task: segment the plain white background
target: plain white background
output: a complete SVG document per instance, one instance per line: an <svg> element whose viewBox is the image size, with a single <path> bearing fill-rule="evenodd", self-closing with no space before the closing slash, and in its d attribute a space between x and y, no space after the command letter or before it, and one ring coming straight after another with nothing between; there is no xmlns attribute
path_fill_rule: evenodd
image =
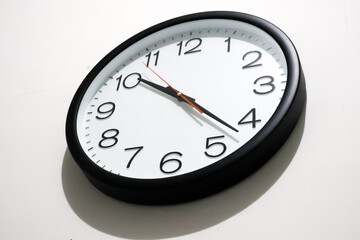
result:
<svg viewBox="0 0 360 240"><path fill-rule="evenodd" d="M82 1L0 1L0 151L0 239L73 239L236 239L328 239L360 239L360 159L359 155L360 119L359 105L360 101L360 2L356 0L248 1L213 0L191 1L147 1L143 0L121 1L86 0ZM282 29L293 41L299 53L306 79L308 100L306 110L292 135L280 151L262 168L246 180L219 194L197 201L180 205L159 207L139 206L121 202L108 197L97 190L86 180L68 152L64 132L67 110L74 93L85 76L98 61L117 45L138 32L159 22L181 15L209 10L229 10L249 13L267 19Z"/></svg>

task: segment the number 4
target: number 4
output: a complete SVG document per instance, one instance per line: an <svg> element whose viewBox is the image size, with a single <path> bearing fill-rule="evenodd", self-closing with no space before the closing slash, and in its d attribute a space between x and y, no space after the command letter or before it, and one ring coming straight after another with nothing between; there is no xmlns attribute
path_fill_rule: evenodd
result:
<svg viewBox="0 0 360 240"><path fill-rule="evenodd" d="M257 109L253 108L238 122L238 125L243 124L250 124L250 123L252 124L252 128L255 128L256 127L256 123L261 121L260 119L256 119L256 110ZM251 116L251 120L249 120L247 121L246 119L250 118Z"/></svg>

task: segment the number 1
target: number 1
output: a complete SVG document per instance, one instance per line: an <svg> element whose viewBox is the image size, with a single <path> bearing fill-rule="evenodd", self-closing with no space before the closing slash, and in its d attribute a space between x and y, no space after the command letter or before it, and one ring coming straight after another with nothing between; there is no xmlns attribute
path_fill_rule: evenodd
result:
<svg viewBox="0 0 360 240"><path fill-rule="evenodd" d="M228 38L224 41L227 42L227 52L230 52L230 47L231 37Z"/></svg>

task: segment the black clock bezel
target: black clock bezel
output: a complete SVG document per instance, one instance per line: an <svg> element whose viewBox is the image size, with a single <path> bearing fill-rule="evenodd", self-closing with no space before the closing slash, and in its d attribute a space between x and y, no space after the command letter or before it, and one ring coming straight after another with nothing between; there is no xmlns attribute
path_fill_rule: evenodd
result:
<svg viewBox="0 0 360 240"><path fill-rule="evenodd" d="M172 19L153 26L135 35L118 46L103 58L90 72L85 78L76 92L70 105L66 121L66 138L69 150L74 159L91 183L103 192L118 199L130 202L144 204L170 204L193 200L215 193L240 181L255 171L270 159L290 135L300 116L306 100L305 82L297 52L290 39L278 28L270 22L252 15L236 12L216 11L214 12L205 12L192 14ZM104 67L115 57L132 44L155 32L174 25L201 19L228 19L242 21L258 27L268 33L280 46L286 58L288 67L288 82L282 99L277 109L271 118L266 124L251 140L231 154L215 163L198 170L181 175L158 179L135 179L113 174L96 165L84 152L78 139L76 126L77 114L81 101L86 91L93 80Z"/></svg>

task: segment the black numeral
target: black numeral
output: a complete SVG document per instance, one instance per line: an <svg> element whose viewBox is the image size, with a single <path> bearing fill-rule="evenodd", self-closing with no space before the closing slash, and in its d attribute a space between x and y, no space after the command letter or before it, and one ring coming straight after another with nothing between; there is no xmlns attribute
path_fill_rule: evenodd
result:
<svg viewBox="0 0 360 240"><path fill-rule="evenodd" d="M225 152L227 148L225 144L221 142L214 142L210 143L211 140L220 138L224 138L226 136L222 135L220 136L210 137L206 139L206 149L208 149L212 147L216 146L220 147L219 152L218 154L213 154L209 153L206 151L204 152L206 156L211 157L217 157L221 156Z"/></svg>
<svg viewBox="0 0 360 240"><path fill-rule="evenodd" d="M256 110L257 109L253 108L238 122L238 125L243 124L252 124L252 128L255 128L257 122L261 122L261 120L260 119L256 119ZM246 119L251 118L251 120L248 120Z"/></svg>
<svg viewBox="0 0 360 240"><path fill-rule="evenodd" d="M169 159L165 159L170 155L177 155L181 157L183 155L179 152L171 152L169 153L168 153L161 159L160 164L160 169L163 173L167 173L167 174L176 172L177 171L181 168L182 164L182 162L178 159L173 159L175 158ZM174 166L170 167L173 169L165 169L165 165L167 164L170 165L175 165L175 169ZM169 168L168 166L167 168Z"/></svg>
<svg viewBox="0 0 360 240"><path fill-rule="evenodd" d="M122 78L122 75L121 75L117 78L116 79L118 82L117 86L116 91L119 91L120 86Z"/></svg>
<svg viewBox="0 0 360 240"><path fill-rule="evenodd" d="M202 50L197 48L200 47L201 43L202 43L202 39L200 38L192 38L194 39L190 39L185 43L185 47L187 47L191 42L195 42L196 45L192 48L187 51L184 52L184 55L192 53L200 52ZM183 53L182 52L183 41L180 42L176 45L180 47L179 48L178 54L179 56ZM196 43L197 41L197 45ZM191 45L193 45L192 43Z"/></svg>
<svg viewBox="0 0 360 240"><path fill-rule="evenodd" d="M97 108L97 111L99 114L100 115L95 117L100 120L108 118L114 113L115 109L115 104L112 102L106 102L102 104Z"/></svg>
<svg viewBox="0 0 360 240"><path fill-rule="evenodd" d="M260 87L265 87L262 91L256 90L258 89L253 89L254 93L259 94L267 94L275 90L275 85L273 84L274 80L275 79L271 76L263 76L258 78L254 81L254 85L257 85L255 84L259 83Z"/></svg>
<svg viewBox="0 0 360 240"><path fill-rule="evenodd" d="M117 137L119 133L120 132L116 129L109 129L102 133L102 139L99 143L99 147L104 148L109 148L117 144L118 141Z"/></svg>
<svg viewBox="0 0 360 240"><path fill-rule="evenodd" d="M136 72L135 72L126 76L124 80L122 81L122 76L122 75L115 79L119 82L118 83L117 86L116 91L120 91L119 90L121 84L121 80L124 88L129 89L136 87L140 82L138 79L141 78L141 74Z"/></svg>
<svg viewBox="0 0 360 240"><path fill-rule="evenodd" d="M262 64L261 63L257 63L261 58L262 57L262 53L258 51L250 51L243 55L243 56L242 60L246 60L244 59L248 57L247 56L253 55L256 56L255 60L254 60L251 62L242 67L242 69L246 69L248 68L262 66Z"/></svg>
<svg viewBox="0 0 360 240"><path fill-rule="evenodd" d="M231 37L228 38L224 41L227 42L227 52L230 52L230 47Z"/></svg>
<svg viewBox="0 0 360 240"><path fill-rule="evenodd" d="M134 154L129 161L126 167L126 168L130 168L132 162L135 157L143 148L143 146L138 146L140 147L135 147L123 149L126 151L131 150L136 150Z"/></svg>
<svg viewBox="0 0 360 240"><path fill-rule="evenodd" d="M155 61L154 66L157 66L159 55L159 51L158 51L152 55L155 56ZM147 62L146 66L149 67L151 56L151 52L150 52L146 55L144 56L147 58Z"/></svg>
<svg viewBox="0 0 360 240"><path fill-rule="evenodd" d="M124 79L123 84L124 88L129 89L136 87L140 82L138 79L142 77L141 76L140 74L135 72L130 74ZM129 83L127 85L127 81L131 83Z"/></svg>

